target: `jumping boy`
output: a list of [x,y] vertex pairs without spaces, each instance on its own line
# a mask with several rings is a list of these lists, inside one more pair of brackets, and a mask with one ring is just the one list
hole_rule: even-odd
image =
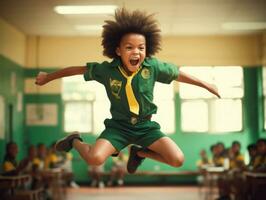
[[86,81],[95,80],[104,85],[111,105],[110,111],[113,118],[105,120],[105,129],[97,139],[94,145],[90,145],[83,142],[80,135],[76,132],[68,136],[57,142],[56,147],[57,151],[68,151],[74,147],[89,165],[101,165],[109,156],[117,154],[124,148],[131,144],[137,144],[131,146],[127,169],[129,173],[134,173],[138,167],[145,158],[150,158],[167,164],[174,167],[178,167],[182,165],[184,161],[184,155],[178,146],[168,137],[160,131],[160,125],[151,120],[152,114],[156,114],[157,108],[153,101],[153,93],[154,85],[156,81],[169,84],[173,80],[195,85],[206,89],[220,98],[216,87],[184,73],[178,70],[177,66],[166,62],[162,62],[151,56],[160,51],[160,45],[161,37],[157,22],[153,16],[137,10],[132,12],[124,8],[116,10],[114,20],[105,21],[103,28],[102,37],[103,55],[113,59],[110,63],[106,61],[102,63],[90,62],[86,66],[74,67],[68,67],[49,74],[40,72],[36,79],[36,85],[43,85],[55,79],[69,76],[83,74]]

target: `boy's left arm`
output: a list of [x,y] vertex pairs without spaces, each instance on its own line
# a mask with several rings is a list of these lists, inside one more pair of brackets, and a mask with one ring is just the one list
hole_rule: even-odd
[[215,85],[211,84],[208,83],[198,79],[195,77],[187,74],[183,72],[179,71],[179,74],[176,80],[176,81],[185,83],[194,85],[207,89],[207,90],[215,95],[220,98],[220,95],[219,95],[217,87]]

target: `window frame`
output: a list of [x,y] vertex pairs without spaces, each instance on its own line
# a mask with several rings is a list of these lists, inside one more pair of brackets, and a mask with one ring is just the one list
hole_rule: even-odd
[[[218,99],[216,97],[198,98],[182,98],[179,92],[180,105],[179,103],[180,111],[180,129],[182,133],[187,134],[194,134],[192,133],[202,134],[219,135],[226,134],[243,133],[245,124],[244,123],[244,99],[245,95],[244,80],[244,71],[243,66],[231,66],[234,67],[241,67],[242,69],[243,78],[241,86],[243,90],[243,96],[241,97],[233,97],[231,98],[225,97],[221,99],[240,100],[241,102],[241,116],[242,114],[241,121],[241,129],[239,130],[233,131],[212,131],[213,128],[211,128],[212,126],[209,119],[211,119],[213,115],[211,111],[210,112],[211,103],[209,103]],[[182,119],[183,121],[182,112],[182,102],[197,101],[197,100],[201,100],[205,102],[206,102],[208,110],[208,118],[209,124],[208,122],[208,127],[207,131],[189,131],[183,130],[182,125]],[[228,67],[226,66],[208,66],[206,67],[211,67],[212,69],[216,67]],[[199,66],[188,66],[191,67],[201,67]],[[180,66],[184,68],[187,66]]]

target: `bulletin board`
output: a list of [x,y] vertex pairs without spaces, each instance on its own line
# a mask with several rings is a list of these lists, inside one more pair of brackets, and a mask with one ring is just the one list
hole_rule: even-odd
[[58,121],[57,119],[58,117],[58,110],[57,112],[58,107],[57,104],[48,103],[46,104],[27,104],[26,107],[26,124],[35,126],[36,125],[42,125],[53,126],[57,125]]
[[5,135],[5,104],[3,96],[0,95],[0,139],[4,139]]

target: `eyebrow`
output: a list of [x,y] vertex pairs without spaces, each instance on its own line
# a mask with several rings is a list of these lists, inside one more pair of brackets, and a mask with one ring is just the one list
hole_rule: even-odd
[[[126,43],[124,44],[126,45],[135,45],[132,43],[128,42]],[[137,46],[145,45],[145,43],[142,43]]]

